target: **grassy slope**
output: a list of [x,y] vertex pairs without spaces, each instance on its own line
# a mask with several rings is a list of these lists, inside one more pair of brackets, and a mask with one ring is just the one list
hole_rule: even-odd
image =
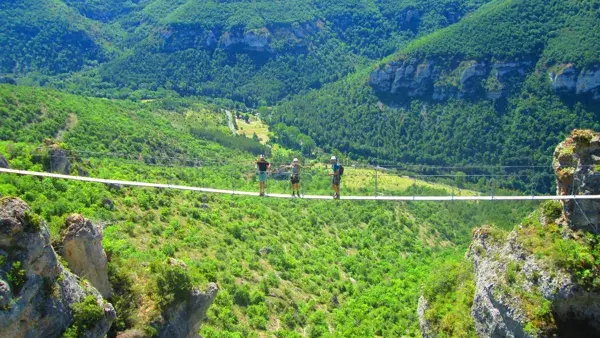
[[[19,195],[49,222],[53,238],[57,237],[67,214],[78,212],[105,226],[104,243],[110,257],[111,271],[118,271],[119,280],[130,280],[131,290],[115,299],[120,315],[118,329],[130,327],[148,328],[148,324],[157,314],[157,304],[164,295],[156,292],[157,266],[163,266],[168,256],[185,261],[193,284],[201,286],[210,281],[218,282],[221,290],[215,305],[209,310],[209,320],[202,330],[205,337],[269,336],[275,332],[280,336],[325,335],[348,336],[419,336],[415,310],[420,284],[429,273],[429,265],[466,246],[472,227],[492,223],[505,228],[531,210],[530,204],[345,202],[286,201],[222,196],[204,196],[193,193],[124,188],[116,189],[96,184],[0,175],[0,195]],[[11,141],[0,143],[0,152],[8,157],[13,167],[42,170],[45,156],[35,151],[41,139],[62,130],[70,114],[77,114],[77,124],[62,134],[67,147],[128,152],[134,149],[154,155],[182,152],[207,156],[226,155],[240,160],[251,158],[249,154],[192,138],[180,129],[186,115],[140,104],[84,98],[36,89],[3,86],[0,91],[5,107],[0,113],[20,133],[5,134]],[[119,158],[99,158],[89,155],[73,161],[94,176],[155,181],[169,180],[214,186],[225,183],[229,166],[217,166],[201,175],[198,169],[188,169]],[[226,129],[222,114],[200,113],[202,106],[193,106],[187,112],[197,112],[199,121]],[[258,253],[262,248],[269,248],[269,253]],[[106,198],[114,203],[114,210],[106,202]],[[153,135],[143,134],[151,128]]]

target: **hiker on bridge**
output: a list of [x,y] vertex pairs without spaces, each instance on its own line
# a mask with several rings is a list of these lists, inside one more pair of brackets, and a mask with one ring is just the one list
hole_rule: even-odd
[[292,197],[298,196],[296,197],[300,198],[301,197],[299,192],[300,178],[300,169],[304,167],[300,164],[298,159],[294,158],[289,168],[291,168],[291,176],[290,181],[291,179]]
[[330,160],[330,162],[332,165],[332,172],[328,175],[333,177],[332,178],[332,185],[334,192],[334,196],[333,194],[334,199],[340,199],[340,189],[341,177],[343,174],[344,169],[342,165],[338,163],[336,156],[332,156]]
[[261,155],[259,159],[256,163],[256,167],[258,171],[257,174],[259,182],[260,194],[258,195],[262,196],[265,196],[265,185],[267,178],[267,171],[270,167],[271,165],[265,158],[265,154]]

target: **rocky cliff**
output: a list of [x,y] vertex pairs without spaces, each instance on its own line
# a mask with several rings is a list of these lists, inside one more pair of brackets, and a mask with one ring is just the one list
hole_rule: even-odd
[[87,279],[102,295],[105,298],[111,298],[111,288],[108,277],[107,259],[102,244],[102,229],[80,215],[76,214],[67,218],[60,253],[63,258],[67,261],[72,272],[83,278]]
[[523,81],[526,75],[534,65],[533,61],[511,61],[465,60],[457,62],[447,62],[442,60],[430,59],[405,58],[380,66],[370,74],[369,84],[378,94],[398,100],[409,100],[415,98],[437,101],[442,101],[452,98],[474,98],[479,96],[491,99],[498,99],[506,95],[512,83]]
[[[557,179],[557,195],[593,195],[600,194],[600,133],[596,133],[590,130],[576,130],[562,143],[555,149],[553,164]],[[574,229],[578,229],[600,233],[600,200],[567,200],[562,202],[564,209],[563,216],[568,225]]]
[[96,290],[63,267],[50,243],[50,235],[44,222],[39,216],[35,215],[22,200],[11,198],[0,199],[0,327],[2,327],[2,337],[59,337],[76,322],[75,314],[79,304],[87,300],[92,302],[92,308],[97,308],[95,320],[84,329],[79,327],[78,335],[86,337],[104,337],[116,316],[115,312],[111,304],[106,302]]
[[316,22],[298,23],[290,25],[273,25],[257,29],[246,30],[240,29],[224,30],[219,27],[208,29],[199,24],[172,24],[162,30],[159,37],[163,42],[162,51],[171,52],[193,48],[210,49],[222,48],[229,51],[259,52],[269,54],[274,53],[282,46],[304,52],[308,46],[307,38],[319,31],[322,23]]
[[[405,101],[413,99],[421,99],[439,102],[454,98],[482,98],[492,100],[496,100],[506,96],[513,87],[520,87],[528,74],[533,71],[537,61],[533,59],[493,61],[489,60],[458,60],[452,61],[437,59],[422,59],[411,57],[406,57],[380,66],[370,74],[369,84],[380,96],[400,101]],[[582,99],[589,99],[600,102],[600,67],[583,70],[579,70],[573,64],[565,64],[552,67],[548,70],[539,69],[547,73],[555,93],[562,95],[569,95]]]
[[[547,202],[515,229],[507,234],[497,229],[486,227],[474,230],[472,242],[465,258],[473,263],[475,289],[470,309],[475,333],[481,337],[567,337],[600,336],[600,245],[600,238],[597,234],[599,206],[595,200],[569,200],[561,203],[553,201]],[[600,187],[596,173],[600,138],[599,134],[588,130],[576,130],[556,148],[554,165],[559,195],[583,194],[590,195],[600,194]],[[430,313],[429,299],[422,297],[419,302],[418,312],[422,331],[424,337],[435,337],[442,328],[428,319],[440,317]]]

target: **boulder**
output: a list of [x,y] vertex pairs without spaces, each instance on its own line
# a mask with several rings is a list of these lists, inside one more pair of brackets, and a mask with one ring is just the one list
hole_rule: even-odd
[[6,169],[10,168],[8,161],[1,153],[0,156],[0,168],[6,168]]
[[[84,332],[84,337],[104,337],[116,317],[114,309],[111,304],[105,303],[100,294],[91,286],[87,287],[73,274],[66,270],[60,263],[54,250],[50,244],[50,236],[45,222],[33,213],[24,201],[14,198],[0,199],[0,253],[4,257],[3,264],[0,268],[0,297],[2,303],[9,297],[9,305],[0,310],[0,326],[2,330],[2,337],[59,337],[74,321],[72,306],[81,301],[88,295],[93,295],[97,300],[98,304],[104,307],[104,317],[93,327]],[[18,278],[6,278],[9,271]]]
[[[600,195],[600,134],[589,130],[574,130],[568,138],[557,147],[554,153],[553,167],[556,175],[557,195]],[[564,218],[571,228],[599,233],[600,223],[600,200],[574,200],[562,200]]]
[[188,298],[184,301],[171,307],[162,314],[162,322],[159,329],[158,337],[165,338],[175,337],[188,338],[196,338],[200,337],[198,334],[199,329],[206,316],[206,312],[216,297],[218,290],[217,284],[210,283],[205,293],[203,293],[198,290],[192,290]]
[[80,277],[86,279],[106,298],[110,298],[112,294],[108,276],[107,258],[102,245],[102,229],[80,215],[76,214],[70,216],[66,221],[62,244],[61,255],[69,264],[69,269]]

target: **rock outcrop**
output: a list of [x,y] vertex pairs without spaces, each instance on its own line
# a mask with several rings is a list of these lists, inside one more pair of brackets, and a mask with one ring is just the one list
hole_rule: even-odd
[[[587,236],[586,232],[598,232],[600,217],[600,203],[595,200],[570,200],[559,203],[554,202],[546,204],[506,236],[504,232],[488,227],[475,230],[466,258],[473,262],[475,289],[471,311],[477,335],[481,337],[600,337],[600,287],[598,283],[598,266],[597,241]],[[600,195],[600,134],[589,130],[574,130],[568,138],[556,148],[554,155],[554,170],[557,175],[557,195]],[[425,315],[428,307],[427,300],[421,297],[417,311],[424,337],[436,337]]]
[[0,168],[10,168],[8,161],[1,153],[0,156]]
[[172,306],[162,314],[162,323],[157,323],[160,328],[158,336],[162,338],[178,337],[195,338],[201,337],[198,334],[199,329],[206,316],[206,312],[216,297],[218,290],[217,284],[211,283],[204,294],[198,290],[192,290],[186,300]]
[[563,333],[565,324],[578,323],[582,330],[590,331],[600,334],[600,293],[587,291],[575,282],[570,272],[539,258],[524,248],[520,242],[518,231],[511,232],[506,240],[499,240],[490,234],[488,229],[483,228],[474,231],[473,240],[468,252],[468,257],[473,261],[475,269],[475,293],[472,310],[477,334],[483,337],[529,337],[533,335],[527,325],[534,320],[528,312],[528,302],[537,297],[543,302],[547,302],[550,306],[551,313],[546,314],[548,323],[554,323],[544,329],[548,330],[542,333],[549,336]]
[[421,296],[418,301],[417,313],[419,320],[421,334],[423,338],[434,337],[436,336],[432,329],[430,324],[425,315],[427,310],[429,306],[427,299],[423,296]]
[[[596,133],[590,130],[574,130],[568,138],[555,149],[553,165],[557,179],[557,195],[600,195],[600,133]],[[571,228],[600,233],[600,200],[566,200],[561,202],[564,208],[564,217]]]
[[89,281],[101,294],[105,298],[110,298],[112,294],[108,276],[108,271],[107,258],[102,245],[102,229],[80,215],[76,214],[67,218],[60,253],[63,258],[67,261],[72,272]]
[[44,142],[47,148],[48,156],[47,170],[57,173],[67,175],[71,174],[71,164],[68,152],[59,145],[52,140],[46,139]]
[[549,76],[552,83],[552,87],[555,92],[565,95],[576,95],[590,98],[595,101],[600,101],[600,67],[583,70],[578,69],[574,64],[564,64],[557,66],[557,69],[550,72]]
[[170,52],[198,48],[212,50],[219,48],[230,51],[256,52],[270,54],[276,53],[278,48],[274,45],[292,45],[297,50],[304,52],[308,46],[307,38],[319,31],[320,22],[308,22],[306,23],[296,23],[289,25],[278,25],[249,30],[234,29],[230,30],[224,30],[219,27],[208,29],[196,24],[171,24],[161,32],[161,37],[164,41],[162,48],[165,52]]
[[32,212],[24,201],[14,198],[0,199],[0,271],[0,325],[2,337],[59,337],[74,322],[73,305],[82,301],[87,295],[93,295],[104,311],[104,317],[93,327],[89,328],[82,334],[86,337],[104,337],[109,329],[116,316],[114,309],[111,304],[105,303],[100,294],[91,286],[81,286],[80,280],[61,265],[54,250],[50,244],[50,236],[44,221]]
[[528,72],[532,69],[533,61],[498,61],[491,63],[485,60],[468,60],[457,62],[450,66],[445,62],[433,59],[406,58],[391,62],[378,68],[370,74],[369,84],[379,95],[401,101],[415,98],[436,101],[443,101],[453,98],[475,98],[480,96],[495,100],[505,96],[510,85],[519,80],[523,80]]

